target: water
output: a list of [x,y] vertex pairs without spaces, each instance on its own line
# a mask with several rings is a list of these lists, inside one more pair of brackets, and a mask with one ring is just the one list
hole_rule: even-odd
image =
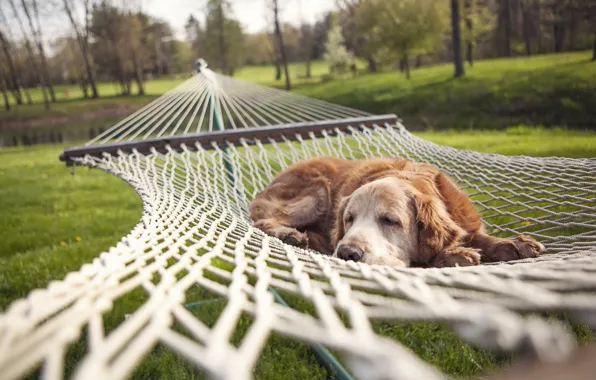
[[56,130],[50,129],[38,129],[20,132],[5,132],[0,134],[0,148],[20,146],[31,146],[43,144],[62,144],[70,142],[80,142],[89,140],[104,132],[106,128],[102,127],[96,128],[92,127],[90,128],[66,129],[60,129]]

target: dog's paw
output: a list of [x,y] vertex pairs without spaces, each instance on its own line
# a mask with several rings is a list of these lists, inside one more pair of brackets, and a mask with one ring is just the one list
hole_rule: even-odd
[[275,237],[279,239],[286,244],[302,248],[306,248],[308,244],[308,239],[307,234],[301,232],[291,227],[281,226],[275,222],[267,219],[263,219],[265,220],[260,220],[253,223],[253,227],[257,228],[269,235]]
[[503,240],[498,243],[494,250],[494,261],[509,261],[537,257],[546,249],[543,245],[535,240],[525,235],[520,235],[515,238]]
[[532,258],[536,257],[540,255],[544,252],[545,248],[542,244],[530,237],[526,235],[520,235],[512,240],[517,249],[519,258],[521,259],[526,258]]
[[306,234],[302,233],[295,229],[290,227],[280,226],[270,231],[270,234],[275,237],[276,237],[286,244],[302,248],[306,248],[308,245],[308,238]]
[[480,250],[478,249],[462,247],[455,247],[439,253],[435,258],[431,264],[434,267],[459,267],[479,265],[481,260]]

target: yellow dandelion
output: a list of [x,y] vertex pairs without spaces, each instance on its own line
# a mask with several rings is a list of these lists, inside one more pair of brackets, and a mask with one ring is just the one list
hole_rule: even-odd
[[526,221],[522,222],[522,225],[527,226],[533,224],[529,221]]
[[81,237],[77,236],[76,238],[75,236],[75,241],[78,242],[80,242],[82,240]]
[[66,242],[62,241],[60,242],[60,246],[62,246],[62,247],[66,246]]

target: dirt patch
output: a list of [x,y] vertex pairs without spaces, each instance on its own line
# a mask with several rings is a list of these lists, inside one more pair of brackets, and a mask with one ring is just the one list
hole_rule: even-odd
[[24,131],[29,129],[50,128],[62,125],[88,121],[98,119],[102,119],[115,118],[127,116],[141,108],[143,105],[127,105],[102,109],[98,109],[77,114],[60,116],[50,116],[27,120],[18,120],[0,121],[0,132],[17,131]]

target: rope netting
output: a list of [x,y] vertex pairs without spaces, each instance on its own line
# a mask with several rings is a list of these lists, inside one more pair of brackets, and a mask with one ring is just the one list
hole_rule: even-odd
[[[370,117],[367,113],[233,79],[205,70],[87,143],[101,152],[70,157],[76,164],[104,170],[123,179],[135,189],[144,203],[141,222],[116,245],[68,277],[13,303],[0,317],[0,372],[5,379],[18,378],[37,366],[48,379],[63,378],[67,352],[76,343],[86,347],[74,373],[76,378],[125,379],[156,345],[164,345],[214,378],[235,379],[249,378],[267,339],[274,333],[312,344],[321,344],[340,353],[355,377],[366,379],[437,379],[445,377],[398,342],[373,332],[372,321],[444,322],[470,344],[489,349],[530,354],[542,360],[557,360],[570,353],[575,343],[566,326],[543,313],[564,313],[571,321],[596,326],[596,159],[508,157],[458,150],[433,144],[410,134],[399,122],[379,123],[349,122],[347,126],[311,130],[290,128],[269,137],[209,140],[220,129],[246,129],[292,123]],[[249,203],[281,170],[300,160],[324,154],[351,159],[391,156],[432,163],[452,176],[473,198],[491,234],[503,236],[530,234],[546,246],[548,252],[539,258],[498,264],[446,269],[395,268],[347,262],[290,246],[252,227],[247,212]],[[186,307],[199,288],[223,298],[226,304],[215,325],[209,326]],[[138,307],[108,330],[106,322],[116,303],[132,291],[144,295]],[[276,303],[271,288],[302,301],[309,307],[299,310]],[[239,344],[230,344],[230,338],[243,315],[251,316],[253,322]],[[171,136],[201,133],[202,141],[169,144]],[[147,152],[121,143],[139,141],[162,141],[158,148],[145,146]],[[119,148],[115,154],[101,153],[105,145]]]

